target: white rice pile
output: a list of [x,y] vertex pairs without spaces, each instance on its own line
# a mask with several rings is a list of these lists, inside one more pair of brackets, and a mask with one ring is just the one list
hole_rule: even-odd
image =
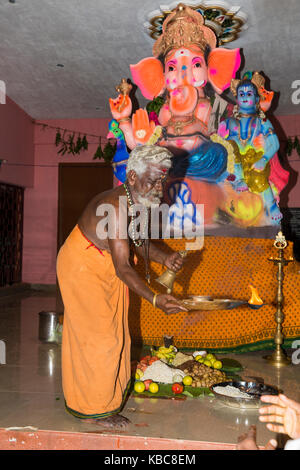
[[174,383],[175,376],[177,376],[176,381],[178,381],[179,377],[183,378],[186,374],[179,369],[172,368],[167,365],[159,360],[149,366],[145,371],[143,377],[139,380],[144,381],[150,379],[156,382],[171,384]]
[[240,391],[238,388],[228,385],[224,387],[218,386],[214,387],[214,389],[213,389],[215,392],[226,396],[240,398],[251,398],[253,397],[245,392]]

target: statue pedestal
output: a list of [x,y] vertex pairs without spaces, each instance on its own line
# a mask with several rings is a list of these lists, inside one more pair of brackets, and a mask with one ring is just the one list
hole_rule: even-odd
[[[130,292],[129,324],[133,343],[142,343],[146,345],[161,345],[164,335],[174,336],[174,344],[181,348],[198,348],[224,350],[270,349],[273,345],[275,326],[274,318],[276,311],[275,305],[277,288],[276,268],[267,258],[274,256],[274,238],[246,238],[211,236],[205,236],[204,247],[201,251],[188,253],[183,270],[177,275],[174,287],[174,296],[180,298],[185,298],[189,295],[213,296],[215,298],[227,298],[249,300],[251,295],[249,283],[256,288],[265,305],[257,310],[244,306],[229,310],[186,312],[171,315],[167,315],[159,309],[154,309],[150,303]],[[290,263],[285,269],[284,288],[284,316],[283,331],[286,342],[300,336],[300,284],[299,263]],[[151,263],[151,289],[157,293],[165,293],[165,289],[154,280],[163,273],[165,268],[156,263]],[[170,240],[154,241],[165,251],[175,251],[184,250],[186,240]],[[139,258],[136,268],[142,278],[145,272],[143,260]],[[292,242],[285,250],[285,257],[292,257]]]

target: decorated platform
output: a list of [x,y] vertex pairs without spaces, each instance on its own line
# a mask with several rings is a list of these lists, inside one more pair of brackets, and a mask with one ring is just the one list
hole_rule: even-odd
[[[260,309],[256,310],[250,308],[247,304],[231,310],[201,311],[184,312],[168,316],[162,311],[154,308],[150,303],[130,292],[130,307],[129,322],[132,340],[135,344],[154,345],[161,345],[161,340],[164,335],[174,336],[174,343],[180,348],[201,348],[214,350],[245,351],[272,348],[276,325],[275,321],[277,286],[277,267],[268,259],[275,256],[274,240],[270,239],[219,237],[205,237],[203,250],[189,252],[183,269],[178,275],[174,284],[174,295],[178,298],[185,298],[191,295],[211,296],[215,298],[225,298],[249,300],[251,295],[249,285],[253,285],[257,290],[264,304]],[[285,340],[284,346],[290,345],[293,339],[300,337],[300,283],[299,264],[295,261],[288,264],[284,269],[283,293],[284,297],[283,310],[284,314],[283,331]],[[154,280],[166,269],[156,263],[151,263],[151,289],[158,293],[166,290]],[[185,240],[173,240],[156,241],[163,250],[184,250]],[[142,277],[145,273],[143,260],[139,258],[136,268]],[[291,242],[285,250],[285,257],[291,259],[293,248]]]

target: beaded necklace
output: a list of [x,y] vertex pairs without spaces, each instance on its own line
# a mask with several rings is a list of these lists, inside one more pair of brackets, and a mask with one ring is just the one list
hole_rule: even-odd
[[239,140],[242,144],[244,146],[247,144],[251,137],[252,127],[252,125],[256,117],[252,117],[248,122],[248,130],[246,139],[243,139],[241,136],[241,121],[239,120],[238,138]]
[[[131,226],[131,238],[133,243],[136,247],[140,247],[144,246],[144,254],[146,274],[145,276],[149,285],[150,283],[149,260],[149,237],[142,239],[138,240],[136,239],[135,224],[135,217],[131,210],[134,204],[131,192],[126,181],[123,185],[128,200],[129,208],[129,213],[131,220],[130,224]],[[145,218],[144,230],[143,228],[142,234],[145,234],[146,227],[149,219],[149,215],[147,210],[147,215]]]

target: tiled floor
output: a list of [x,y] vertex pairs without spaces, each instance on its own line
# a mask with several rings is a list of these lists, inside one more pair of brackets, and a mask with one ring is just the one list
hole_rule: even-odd
[[[66,432],[73,436],[89,436],[99,433],[99,428],[71,416],[65,411],[61,383],[60,346],[40,343],[38,337],[39,312],[43,310],[49,311],[57,309],[55,294],[34,291],[7,297],[0,297],[0,339],[6,343],[6,364],[0,365],[0,429],[0,448],[10,448],[16,446],[16,435],[11,432],[26,432],[35,437],[36,430]],[[238,436],[244,432],[250,424],[257,424],[258,445],[264,445],[273,435],[258,420],[258,411],[239,411],[220,404],[212,396],[195,399],[177,400],[163,399],[154,397],[150,399],[130,397],[122,413],[132,421],[129,429],[125,432],[114,433],[122,438],[128,448],[137,448],[142,439],[145,445],[154,446],[164,442],[167,448],[199,448],[201,442],[215,443],[216,448],[221,444],[236,444]],[[262,376],[266,383],[280,387],[289,397],[300,401],[300,365],[294,365],[278,370],[269,365],[263,358],[265,351],[229,356],[238,359],[245,368],[241,376]],[[101,433],[96,436],[98,440],[93,446],[116,445],[111,432],[110,439],[101,444],[101,438],[110,433]],[[55,434],[51,432],[52,445],[39,442],[40,446],[55,445]],[[28,426],[32,427],[25,429],[3,431],[9,428],[20,428]],[[22,437],[23,446],[32,446]]]

